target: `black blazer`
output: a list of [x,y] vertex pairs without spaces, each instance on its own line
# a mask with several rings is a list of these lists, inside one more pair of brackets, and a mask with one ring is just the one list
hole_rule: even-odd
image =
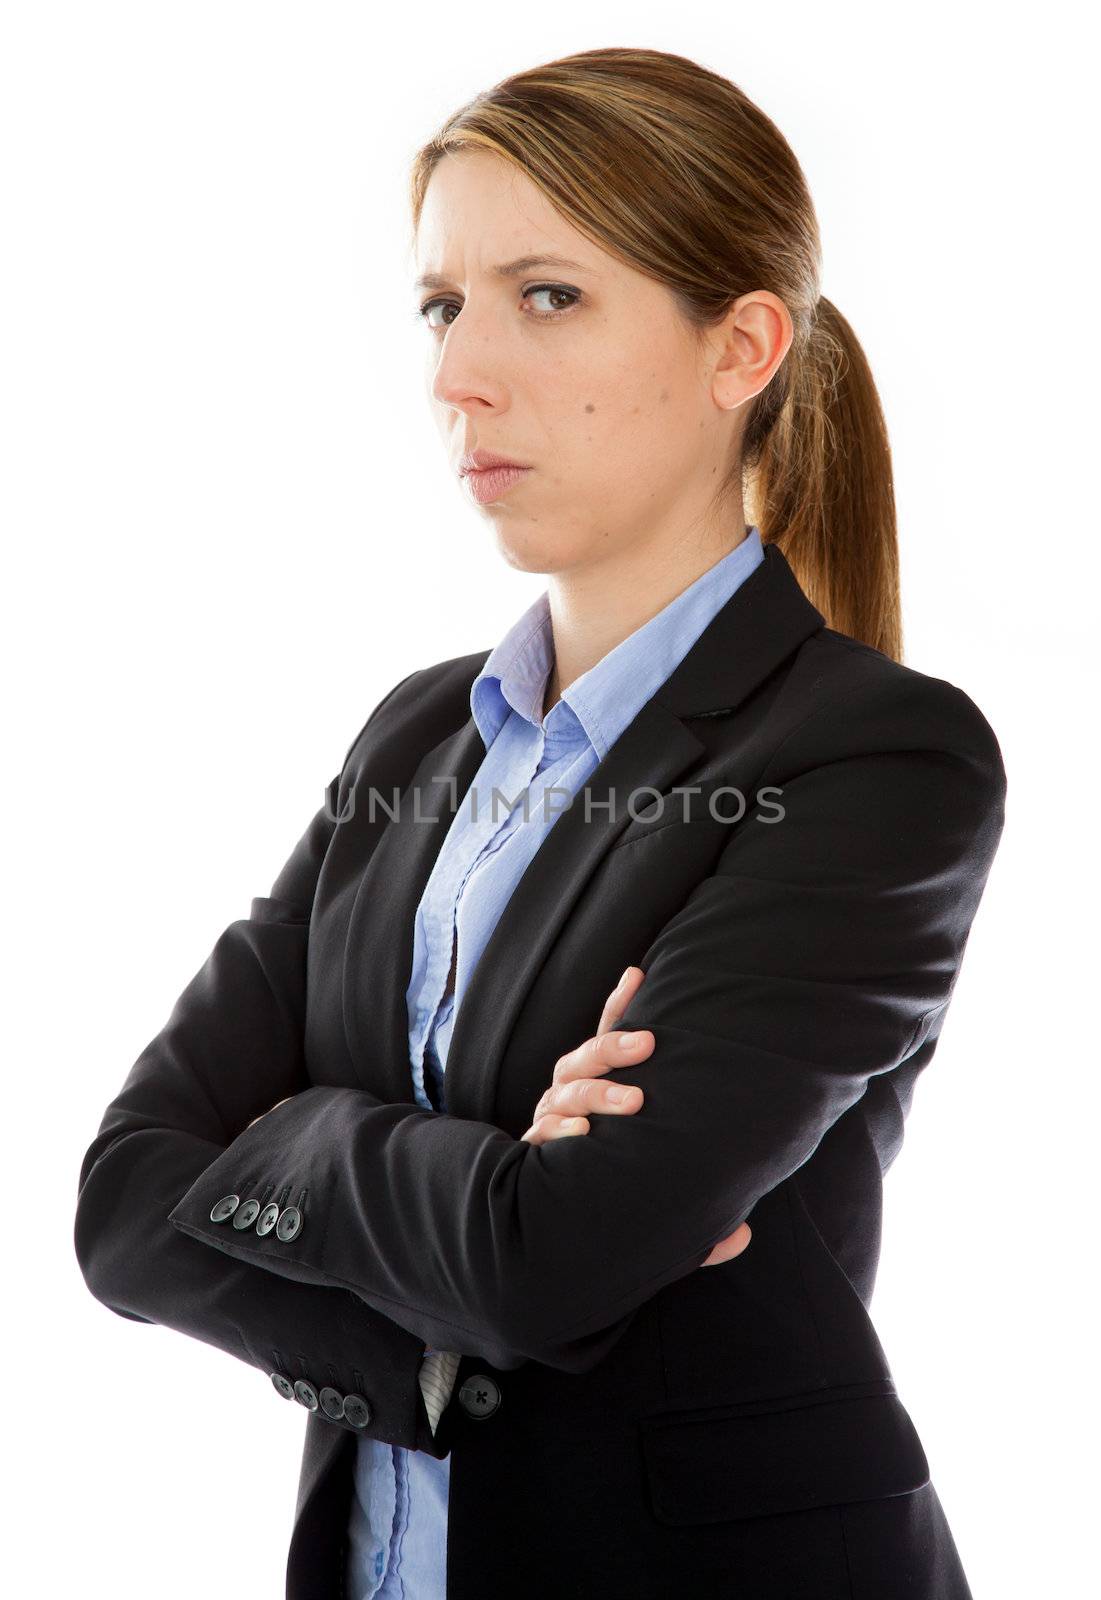
[[[309,1410],[287,1584],[289,1600],[339,1597],[353,1449],[359,1433],[451,1458],[447,1600],[503,1595],[848,1600],[969,1595],[925,1456],[868,1313],[879,1254],[882,1176],[899,1151],[914,1085],[935,1049],[1004,820],[1005,775],[996,735],[966,693],[827,628],[774,544],[596,769],[585,792],[558,819],[512,895],[464,995],[448,1051],[446,1115],[419,1107],[412,1092],[405,1005],[415,909],[451,818],[485,754],[468,702],[485,650],[412,672],[373,711],[269,893],[225,930],[110,1104],[82,1165],[74,1244],[90,1292],[121,1316],[175,1328],[241,1359]],[[627,1118],[593,1116],[589,1134],[534,1147],[521,1140],[558,1057],[592,1034],[607,994],[630,963],[647,975],[619,1026],[654,1031],[652,1057],[616,1075],[645,1089],[643,1110]],[[433,1438],[417,1382],[425,1344],[463,1354],[452,1399]],[[753,1241],[737,1259],[699,1271],[712,1246],[748,1217]]]

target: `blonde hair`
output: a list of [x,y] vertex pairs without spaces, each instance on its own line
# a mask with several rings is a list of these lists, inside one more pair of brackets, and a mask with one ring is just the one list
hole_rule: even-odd
[[776,543],[828,625],[901,661],[903,649],[896,517],[889,443],[884,416],[866,357],[848,321],[819,291],[821,251],[817,221],[803,172],[780,130],[733,82],[682,56],[648,49],[604,48],[578,53],[511,75],[457,110],[415,155],[409,191],[415,237],[431,172],[446,153],[475,148],[491,151],[520,170],[567,220],[599,246],[667,287],[688,323],[702,332],[720,321],[738,297],[760,287],[774,292],[787,306],[795,330],[792,345],[770,382],[750,404],[740,454],[719,491],[719,498],[740,483],[747,513],[765,541]]

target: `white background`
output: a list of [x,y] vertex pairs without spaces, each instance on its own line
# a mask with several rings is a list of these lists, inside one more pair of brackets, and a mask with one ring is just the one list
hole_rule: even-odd
[[1096,387],[1097,381],[1096,82],[1070,7],[682,4],[649,20],[636,4],[395,8],[372,19],[365,4],[56,4],[6,6],[0,39],[2,349],[7,943],[6,1456],[19,1470],[5,1548],[9,1594],[264,1597],[281,1595],[306,1414],[276,1397],[266,1374],[174,1332],[118,1319],[86,1292],[71,1245],[78,1169],[105,1107],[224,926],[267,890],[370,709],[408,671],[492,644],[545,582],[510,570],[450,473],[424,398],[425,333],[413,321],[406,184],[409,158],[449,112],[507,73],[578,49],[617,44],[674,49],[730,76],[779,123],[806,171],[822,225],[825,291],[851,321],[869,356],[892,430],[909,665],[965,687],[999,733],[1009,777],[1007,824],[935,1060],[920,1080],[903,1152],[887,1178],[884,1244],[873,1316],[979,1600],[1081,1592],[1096,1564],[1096,1323],[1085,1314],[1095,1268],[1096,1034]]

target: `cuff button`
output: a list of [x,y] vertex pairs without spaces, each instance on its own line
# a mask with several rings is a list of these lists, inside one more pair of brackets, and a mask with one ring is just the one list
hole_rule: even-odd
[[367,1401],[360,1394],[352,1393],[344,1397],[344,1419],[354,1427],[359,1428],[366,1427],[370,1420],[371,1410]]
[[219,1200],[212,1209],[210,1213],[210,1220],[217,1222],[222,1222],[232,1215],[236,1210],[239,1204],[239,1197],[235,1194],[228,1194]]
[[319,1403],[318,1395],[313,1385],[304,1379],[299,1379],[293,1384],[294,1398],[301,1404],[311,1411],[317,1411]]
[[284,1242],[289,1242],[295,1238],[301,1230],[303,1223],[302,1215],[299,1209],[292,1205],[283,1209],[278,1218],[275,1231],[278,1239]]
[[295,1396],[294,1386],[289,1378],[279,1371],[273,1371],[270,1375],[271,1381],[275,1389],[284,1398],[291,1401]]
[[275,1227],[279,1212],[279,1207],[274,1203],[268,1203],[261,1211],[256,1222],[256,1233],[261,1236],[265,1236]]
[[242,1231],[250,1227],[259,1215],[261,1209],[260,1204],[256,1199],[248,1199],[236,1209],[232,1222],[234,1228]]
[[319,1395],[320,1407],[331,1420],[340,1420],[344,1415],[344,1396],[334,1388],[328,1386],[321,1389]]

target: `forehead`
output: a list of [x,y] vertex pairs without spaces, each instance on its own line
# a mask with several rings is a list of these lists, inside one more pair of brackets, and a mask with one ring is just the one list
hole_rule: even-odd
[[503,281],[528,271],[566,270],[596,273],[607,269],[608,257],[553,207],[539,189],[518,169],[489,151],[460,151],[442,157],[429,180],[414,242],[417,287],[437,287],[455,275],[480,276]]

